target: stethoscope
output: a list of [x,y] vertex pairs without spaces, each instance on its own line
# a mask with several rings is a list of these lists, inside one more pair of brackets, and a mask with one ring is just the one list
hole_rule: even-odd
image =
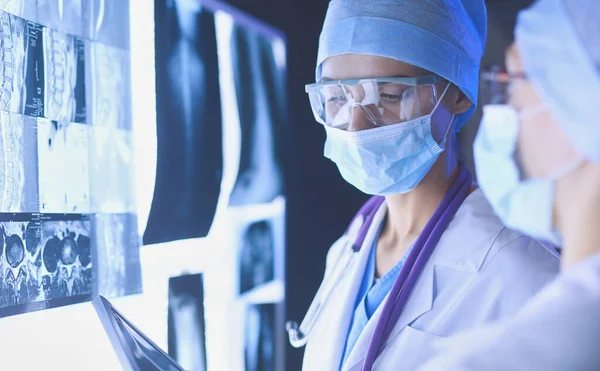
[[[409,297],[416,284],[418,279],[438,242],[460,207],[469,194],[472,184],[472,178],[465,166],[461,162],[458,169],[457,175],[440,204],[413,245],[385,302],[379,319],[369,345],[362,371],[371,370],[375,361],[383,345],[389,336],[394,324],[398,321]],[[298,348],[306,345],[310,334],[316,323],[333,290],[341,281],[344,271],[351,265],[364,242],[376,212],[386,199],[380,196],[374,196],[359,210],[352,222],[347,235],[351,235],[350,231],[356,223],[363,221],[351,246],[345,246],[333,265],[333,271],[326,276],[318,290],[300,326],[296,322],[290,321],[286,324],[290,343],[294,347]]]

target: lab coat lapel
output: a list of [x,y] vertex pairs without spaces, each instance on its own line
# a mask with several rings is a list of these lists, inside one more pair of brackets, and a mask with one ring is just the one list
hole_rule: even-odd
[[[424,270],[415,287],[400,318],[394,327],[388,339],[392,340],[394,336],[409,324],[432,308],[434,289],[433,271],[428,264]],[[342,370],[359,370],[358,365],[362,364],[366,356],[368,350],[369,344],[381,315],[384,304],[389,298],[389,293],[384,302],[380,305],[366,325],[359,337]]]
[[[339,287],[332,293],[332,297],[324,309],[324,316],[318,326],[324,331],[318,331],[315,335],[319,337],[318,344],[327,344],[326,348],[332,350],[326,352],[321,349],[314,349],[311,351],[322,352],[320,359],[322,363],[318,365],[318,369],[327,370],[339,370],[342,359],[350,324],[354,311],[354,305],[364,274],[370,251],[372,247],[374,238],[387,211],[387,208],[384,203],[377,211],[356,259],[356,263],[349,267],[348,272],[341,272],[342,276]],[[353,236],[347,240],[353,242],[355,237]],[[350,249],[350,245],[344,248]]]
[[[463,276],[467,274],[475,274],[479,269],[489,251],[491,244],[484,242],[492,236],[498,235],[499,231],[480,230],[471,226],[477,225],[483,205],[489,209],[489,215],[495,215],[483,197],[482,192],[478,190],[471,194],[465,201],[444,233],[418,280],[397,323],[393,327],[387,342],[393,341],[396,335],[421,316],[432,309],[435,296],[435,266],[447,268],[447,273],[456,272]],[[366,356],[369,344],[382,311],[383,302],[371,318],[364,329],[342,370],[347,371],[359,370]],[[389,294],[385,300],[389,300]]]

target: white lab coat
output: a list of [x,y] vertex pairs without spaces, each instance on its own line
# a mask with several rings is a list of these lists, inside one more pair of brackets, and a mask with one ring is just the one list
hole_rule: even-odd
[[543,370],[548,371],[596,371],[600,369],[600,253],[561,275],[537,295],[513,318],[485,327],[471,330],[452,339],[440,351],[440,355],[430,363],[423,367],[422,371],[452,370],[457,371],[488,371],[492,370],[513,371]]
[[[434,355],[437,347],[446,341],[448,336],[491,320],[499,319],[514,315],[525,302],[556,276],[559,269],[559,257],[555,250],[517,232],[505,228],[493,212],[481,191],[477,190],[468,196],[445,232],[418,280],[401,316],[394,326],[389,338],[374,365],[375,370],[414,370]],[[374,239],[387,211],[385,202],[377,212],[365,240],[352,265],[343,272],[344,276],[327,300],[308,338],[302,370],[339,371],[355,301]],[[343,371],[360,370],[375,326],[381,314],[383,303],[368,322],[342,368]],[[343,253],[352,254],[350,247],[362,222],[358,219],[346,234],[332,246],[327,256],[326,279],[334,272],[336,259]]]

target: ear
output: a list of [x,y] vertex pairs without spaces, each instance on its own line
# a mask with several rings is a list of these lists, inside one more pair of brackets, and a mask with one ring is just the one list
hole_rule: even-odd
[[448,109],[452,114],[457,115],[461,114],[467,111],[471,108],[473,104],[459,88],[455,84],[450,84],[446,93],[443,99],[443,103]]

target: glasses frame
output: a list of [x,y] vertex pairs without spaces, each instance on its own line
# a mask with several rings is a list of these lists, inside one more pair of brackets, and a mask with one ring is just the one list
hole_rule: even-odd
[[353,79],[331,80],[315,83],[305,85],[306,94],[329,85],[347,85],[351,86],[366,83],[373,82],[380,83],[378,82],[389,83],[399,83],[411,86],[431,85],[443,80],[440,76],[432,74],[433,75],[429,75],[414,77],[392,77],[370,78]]

